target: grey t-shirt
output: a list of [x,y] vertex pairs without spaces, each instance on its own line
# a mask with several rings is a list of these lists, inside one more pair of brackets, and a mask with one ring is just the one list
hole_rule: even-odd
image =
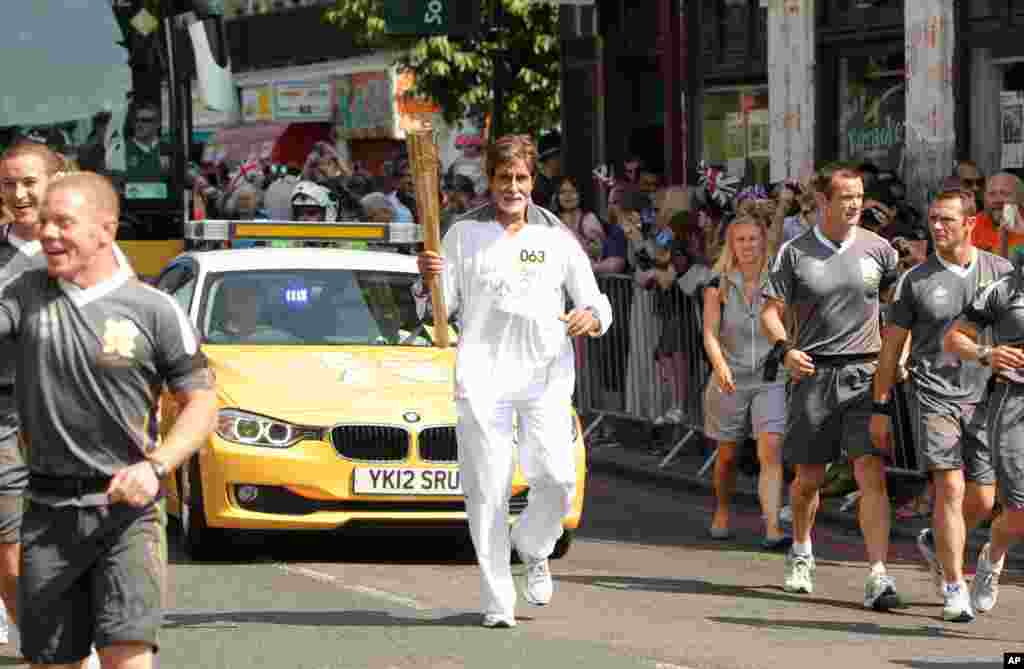
[[[979,330],[991,326],[993,345],[1011,345],[1017,347],[1024,347],[1024,276],[1018,276],[1016,269],[1010,276],[1005,276],[981,291],[963,313],[962,318]],[[1000,376],[1014,383],[1024,384],[1024,370],[1012,370],[1001,372]]]
[[976,257],[967,268],[950,264],[935,254],[903,275],[898,283],[889,314],[890,324],[911,331],[911,346],[909,370],[921,403],[937,410],[955,410],[964,403],[976,403],[981,399],[990,369],[973,362],[963,362],[957,355],[943,351],[943,337],[956,318],[967,308],[978,293],[1012,271],[1013,265],[1004,258],[977,249]]
[[765,297],[780,300],[793,310],[797,330],[791,336],[796,348],[809,354],[825,356],[877,354],[880,349],[879,292],[897,279],[898,254],[886,240],[863,228],[854,228],[849,238],[838,247],[815,227],[782,246],[775,259],[763,289]]
[[[0,244],[0,287],[7,285],[23,273],[33,269],[41,269],[46,267],[46,256],[42,252],[38,241],[22,241],[13,234],[9,234],[6,241]],[[14,394],[15,372],[17,357],[13,347],[0,347],[0,439],[5,438],[18,430],[18,417]]]
[[[719,332],[719,341],[726,361],[737,385],[746,387],[763,383],[764,366],[772,347],[760,324],[760,314],[764,299],[759,291],[755,291],[753,304],[747,302],[743,289],[743,275],[739,272],[733,272],[729,280],[724,280],[718,273],[708,282],[708,287],[716,288],[725,301],[722,305]],[[776,382],[783,383],[787,380],[784,375],[779,375]]]
[[[137,280],[125,266],[114,277],[87,290],[48,276],[46,269],[25,272],[0,291],[0,337],[14,337],[7,345],[17,358],[17,405],[21,420],[26,462],[31,473],[52,477],[85,478],[111,476],[116,470],[139,462],[156,447],[158,436],[158,402],[164,384],[173,392],[212,386],[206,359],[199,347],[197,334],[179,305],[169,296]],[[27,491],[33,501],[54,505],[93,506],[109,503],[104,493],[69,499]]]

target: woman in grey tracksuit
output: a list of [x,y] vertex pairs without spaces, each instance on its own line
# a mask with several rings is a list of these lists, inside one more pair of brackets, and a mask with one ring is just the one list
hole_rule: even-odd
[[767,231],[775,204],[768,200],[746,200],[741,204],[736,219],[727,227],[725,244],[715,267],[715,276],[705,290],[703,335],[705,348],[713,371],[704,395],[705,434],[720,443],[714,473],[716,508],[710,530],[713,539],[729,538],[730,500],[735,482],[737,448],[747,439],[756,439],[760,471],[758,490],[766,525],[763,547],[776,550],[788,548],[790,540],[778,525],[783,475],[780,442],[786,426],[786,395],[784,370],[772,381],[765,381],[765,366],[772,346],[761,330],[759,317],[762,305],[761,284],[771,255],[767,246]]

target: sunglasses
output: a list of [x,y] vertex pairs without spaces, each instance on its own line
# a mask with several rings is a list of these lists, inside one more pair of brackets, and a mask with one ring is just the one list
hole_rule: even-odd
[[961,180],[963,184],[969,187],[978,187],[983,186],[985,181],[984,178],[968,179],[965,178]]

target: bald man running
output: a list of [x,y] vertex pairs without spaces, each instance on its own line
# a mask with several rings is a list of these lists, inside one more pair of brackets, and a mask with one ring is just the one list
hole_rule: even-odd
[[[107,179],[93,173],[77,173],[52,182],[46,192],[39,224],[39,236],[47,266],[23,273],[0,290],[0,336],[17,360],[17,402],[29,479],[21,533],[22,547],[19,598],[22,654],[36,667],[80,667],[94,643],[106,669],[150,669],[161,623],[166,565],[162,553],[163,523],[158,505],[161,478],[193,454],[213,429],[217,402],[197,334],[173,298],[139,281],[116,252],[114,242],[119,215],[118,196]],[[165,384],[180,408],[174,425],[158,444],[156,426],[158,400]]]

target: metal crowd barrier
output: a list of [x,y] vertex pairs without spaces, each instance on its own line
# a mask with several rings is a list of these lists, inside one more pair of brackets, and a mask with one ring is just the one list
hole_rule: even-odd
[[599,286],[612,303],[614,321],[611,329],[602,339],[581,338],[580,364],[577,375],[577,404],[583,414],[595,418],[584,431],[587,437],[607,416],[652,424],[658,417],[674,412],[672,424],[684,426],[686,432],[670,451],[661,465],[667,464],[692,437],[703,432],[703,409],[702,394],[710,373],[702,343],[702,308],[700,300],[685,295],[675,287],[670,291],[646,290],[637,285],[631,275],[605,274],[598,277]]
[[[638,286],[631,275],[605,274],[598,276],[598,285],[611,301],[614,322],[608,333],[602,338],[580,338],[578,348],[576,403],[582,415],[590,421],[583,434],[587,438],[607,417],[650,423],[676,409],[674,424],[682,426],[685,432],[658,465],[663,467],[673,460],[689,440],[704,431],[703,394],[711,373],[703,345],[702,315],[702,295],[688,296],[675,286],[671,291],[647,290]],[[893,422],[893,451],[888,466],[889,472],[902,477],[923,477],[917,466],[903,384],[897,384],[892,394]],[[709,470],[717,454],[716,450],[697,472],[701,477]]]

